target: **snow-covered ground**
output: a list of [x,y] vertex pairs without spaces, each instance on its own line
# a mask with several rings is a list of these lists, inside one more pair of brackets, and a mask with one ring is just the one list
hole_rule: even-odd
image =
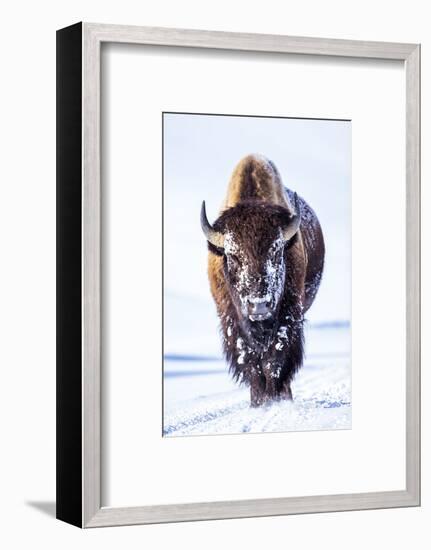
[[166,354],[164,364],[164,436],[227,434],[247,432],[321,430],[330,429],[351,429],[350,327],[346,323],[309,326],[306,331],[307,356],[304,367],[299,371],[292,386],[294,402],[280,402],[260,408],[250,408],[249,390],[234,383],[229,376],[225,362],[217,357]]

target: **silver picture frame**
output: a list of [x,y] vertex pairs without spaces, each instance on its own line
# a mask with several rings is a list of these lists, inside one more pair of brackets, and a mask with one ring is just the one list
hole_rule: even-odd
[[[416,506],[420,505],[420,45],[414,44],[356,41],[332,39],[85,23],[80,23],[57,31],[57,288],[58,298],[57,321],[57,518],[80,527],[93,527],[249,517]],[[100,143],[101,47],[105,42],[195,48],[231,50],[403,61],[404,65],[406,93],[406,296],[407,300],[406,407],[406,465],[404,490],[383,492],[327,495],[115,508],[101,506],[101,287],[101,147]]]

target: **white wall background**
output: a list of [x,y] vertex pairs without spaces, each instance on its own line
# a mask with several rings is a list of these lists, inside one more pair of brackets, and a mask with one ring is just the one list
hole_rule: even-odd
[[[431,408],[427,399],[423,399],[423,508],[212,522],[82,531],[53,520],[55,482],[55,29],[79,20],[132,24],[169,26],[373,40],[421,42],[423,46],[422,85],[423,109],[423,208],[426,215],[431,198],[428,182],[431,175],[428,149],[430,144],[431,108],[429,103],[431,71],[429,21],[426,2],[419,0],[346,2],[339,0],[291,2],[271,0],[200,2],[195,0],[146,2],[88,0],[57,4],[42,0],[36,3],[18,2],[2,7],[3,30],[1,34],[2,74],[0,113],[2,143],[0,221],[2,263],[0,292],[2,345],[0,363],[3,375],[0,403],[2,434],[0,459],[1,517],[0,543],[7,548],[35,547],[42,548],[131,548],[218,548],[240,545],[251,549],[272,546],[307,548],[317,546],[321,548],[427,548],[429,544],[429,519],[431,511],[431,475],[429,469],[431,454]],[[425,335],[430,323],[430,294],[425,284],[430,277],[431,259],[427,236],[431,230],[431,219],[423,216],[423,321]],[[431,377],[427,368],[431,358],[429,340],[423,341],[423,395],[431,390]]]

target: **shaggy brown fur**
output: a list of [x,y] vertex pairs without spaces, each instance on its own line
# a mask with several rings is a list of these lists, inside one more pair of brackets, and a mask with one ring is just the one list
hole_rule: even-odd
[[[301,219],[300,228],[288,242],[281,239],[282,229],[288,226],[294,215],[294,194],[283,187],[280,175],[272,162],[258,155],[249,155],[240,161],[232,175],[225,200],[219,217],[213,225],[213,229],[225,236],[225,245],[222,249],[209,243],[208,271],[211,291],[220,317],[224,351],[234,378],[250,386],[251,404],[257,406],[274,399],[292,398],[291,380],[303,361],[303,329],[304,315],[311,305],[319,287],[324,261],[324,242],[320,225],[315,214],[305,201],[298,197]],[[272,314],[270,318],[254,322],[247,313],[247,305],[265,300]]]

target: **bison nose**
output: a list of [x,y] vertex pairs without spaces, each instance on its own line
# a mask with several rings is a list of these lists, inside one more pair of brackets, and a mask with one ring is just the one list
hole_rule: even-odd
[[250,297],[247,301],[248,316],[251,321],[260,321],[265,320],[271,317],[272,311],[271,313],[270,302],[264,299],[250,299]]

